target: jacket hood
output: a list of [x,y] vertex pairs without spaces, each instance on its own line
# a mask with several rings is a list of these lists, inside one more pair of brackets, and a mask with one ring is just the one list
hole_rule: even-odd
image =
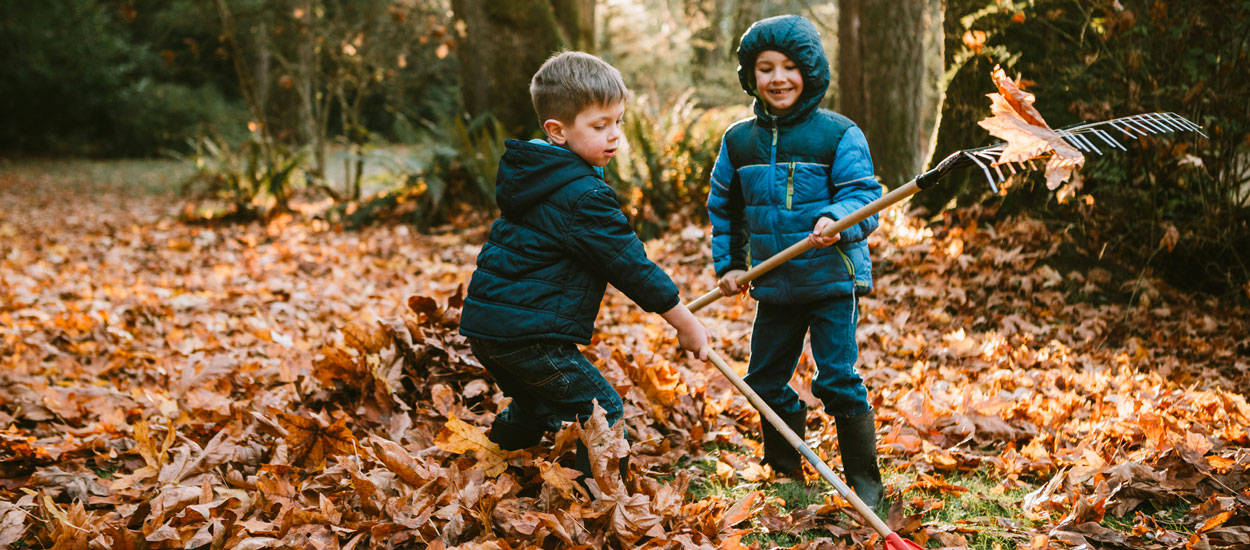
[[[808,19],[795,15],[782,15],[761,20],[755,23],[744,33],[737,51],[739,61],[738,76],[744,91],[756,98],[753,107],[756,115],[763,120],[785,124],[804,119],[821,104],[830,84],[830,67],[817,29]],[[756,92],[753,66],[756,58],[764,50],[774,50],[782,53],[797,63],[803,78],[803,90],[793,111],[779,118],[767,113],[766,105]]]
[[496,181],[496,201],[504,217],[513,218],[520,216],[551,194],[569,183],[586,176],[601,177],[596,169],[572,151],[541,141],[525,141],[508,139],[505,143],[506,150],[501,159]]

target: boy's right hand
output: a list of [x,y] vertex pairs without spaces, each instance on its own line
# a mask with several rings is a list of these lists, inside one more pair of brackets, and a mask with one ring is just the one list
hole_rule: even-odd
[[731,270],[724,275],[718,282],[718,287],[723,296],[729,296],[740,293],[746,290],[746,287],[739,285],[738,280],[740,276],[746,273],[744,270]]
[[678,338],[680,346],[685,350],[692,353],[701,361],[707,361],[710,348],[709,340],[710,336],[706,328],[696,320],[693,324],[688,327],[678,328]]
[[706,361],[710,350],[710,336],[707,330],[694,316],[685,305],[679,302],[677,305],[662,314],[666,321],[677,330],[679,345],[685,350],[695,354],[702,361]]

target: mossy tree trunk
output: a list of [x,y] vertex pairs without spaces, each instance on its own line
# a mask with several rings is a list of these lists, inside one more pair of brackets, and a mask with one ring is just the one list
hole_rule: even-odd
[[465,35],[458,49],[461,78],[461,94],[465,107],[472,117],[489,113],[501,122],[509,135],[516,137],[529,137],[539,131],[539,125],[534,114],[528,90],[532,75],[550,55],[564,48],[590,49],[594,42],[594,0],[451,0],[455,17],[464,23]]
[[[946,74],[940,120],[937,130],[933,159],[939,160],[956,151],[986,145],[992,142],[991,136],[976,123],[989,114],[989,101],[985,95],[996,90],[989,76],[994,63],[985,55],[972,55],[961,42],[965,28],[962,19],[988,5],[990,0],[946,0],[944,19],[945,49],[944,61]],[[973,202],[982,196],[980,191],[986,188],[985,179],[979,170],[965,169],[951,173],[943,184],[916,196],[912,204],[936,213],[957,197],[962,204]],[[970,183],[976,186],[976,193],[963,193]]]
[[940,97],[938,88],[943,60],[941,0],[906,1],[888,0],[842,0],[839,4],[838,49],[838,86],[837,109],[855,121],[865,133],[871,149],[876,172],[890,189],[903,184],[920,171],[930,156]]

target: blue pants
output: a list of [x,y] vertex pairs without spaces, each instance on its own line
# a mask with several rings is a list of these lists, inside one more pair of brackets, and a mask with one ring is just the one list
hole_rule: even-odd
[[858,311],[856,296],[845,296],[810,304],[780,304],[758,303],[751,341],[751,356],[746,381],[780,416],[804,410],[798,395],[788,384],[793,375],[802,352],[805,334],[811,331],[811,345],[817,370],[810,390],[823,403],[826,414],[846,419],[870,411],[864,383],[854,366],[858,356],[856,333]]
[[469,338],[470,347],[474,355],[493,377],[505,395],[513,399],[510,405],[496,416],[491,429],[491,439],[508,449],[520,449],[538,444],[546,431],[558,430],[565,421],[583,421],[590,418],[595,400],[605,410],[608,423],[613,424],[623,416],[623,402],[615,390],[592,363],[585,358],[575,344],[564,342],[503,343]]

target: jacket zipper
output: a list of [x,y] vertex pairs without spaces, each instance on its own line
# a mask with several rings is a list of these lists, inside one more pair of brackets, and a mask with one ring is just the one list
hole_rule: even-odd
[[786,210],[792,210],[792,199],[794,191],[793,182],[794,182],[795,162],[792,160],[789,164],[789,172],[786,189]]
[[771,181],[777,165],[777,159],[778,129],[776,125],[776,121],[774,118],[772,129],[771,127],[772,141],[770,153],[770,188],[771,186]]
[[852,261],[846,253],[836,244],[832,245],[837,251],[841,257],[850,275],[853,289],[856,286],[855,269]]

